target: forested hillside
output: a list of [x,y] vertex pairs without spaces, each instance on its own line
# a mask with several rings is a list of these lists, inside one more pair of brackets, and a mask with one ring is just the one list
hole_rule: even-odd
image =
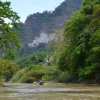
[[36,37],[41,36],[39,35],[43,32],[47,34],[49,34],[53,33],[54,29],[60,29],[64,27],[65,23],[64,21],[68,19],[69,19],[72,14],[72,12],[79,10],[81,8],[82,0],[65,0],[65,1],[61,3],[58,7],[56,7],[54,11],[44,11],[43,13],[39,13],[39,12],[28,15],[28,16],[25,21],[25,23],[19,23],[19,25],[21,28],[20,32],[21,34],[20,38],[22,45],[25,45],[23,46],[27,45],[32,42],[35,38]]
[[100,22],[100,1],[98,0],[84,0],[81,10],[75,12],[69,21],[67,21],[65,29],[65,39],[67,43],[66,47],[64,47],[58,61],[58,66],[61,70],[66,71],[64,70],[68,71],[69,74],[71,74],[71,76],[74,76],[77,77],[73,79],[78,79],[78,81],[88,81],[90,84],[91,82],[98,83],[96,82],[100,83]]

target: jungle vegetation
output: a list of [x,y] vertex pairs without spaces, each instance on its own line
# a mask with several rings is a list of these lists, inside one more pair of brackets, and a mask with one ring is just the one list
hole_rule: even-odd
[[66,25],[64,29],[64,32],[65,38],[67,42],[66,47],[63,47],[62,53],[60,54],[58,62],[58,68],[64,71],[67,70],[69,74],[71,74],[77,77],[78,80],[77,81],[81,82],[85,81],[86,82],[99,82],[100,76],[100,1],[98,0],[84,0],[82,6],[82,7],[79,11],[75,12],[69,21],[66,21]]
[[[20,56],[14,60],[13,59],[14,64],[11,65],[17,66],[18,69],[16,69],[17,70],[13,77],[7,72],[7,75],[5,73],[2,74],[7,78],[4,79],[9,80],[12,82],[20,82],[31,83],[35,81],[37,81],[41,78],[45,81],[52,81],[63,82],[68,83],[66,82],[78,83],[82,82],[87,83],[100,83],[100,1],[98,0],[84,0],[81,8],[79,11],[74,12],[70,19],[71,20],[66,20],[66,23],[65,28],[64,26],[62,30],[55,30],[55,33],[58,39],[50,42],[49,45],[51,51],[45,51],[47,50],[41,51],[41,50],[33,53],[27,56]],[[6,66],[5,65],[1,63],[0,67],[3,68],[2,66]],[[8,75],[9,75],[9,79],[7,76]],[[15,70],[15,68],[11,67]],[[11,77],[11,81],[10,79]]]
[[[12,61],[11,60],[15,58],[17,56],[16,49],[20,48],[19,33],[16,33],[12,28],[12,27],[16,29],[19,29],[18,25],[19,19],[20,18],[17,13],[13,11],[10,7],[10,4],[12,3],[8,2],[3,2],[0,0],[0,80],[1,82],[3,78],[7,81],[14,75],[18,68],[19,67],[15,67],[18,66]],[[10,22],[6,22],[7,19]]]

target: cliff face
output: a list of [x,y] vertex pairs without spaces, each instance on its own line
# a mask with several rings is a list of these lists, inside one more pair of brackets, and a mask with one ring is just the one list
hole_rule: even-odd
[[59,29],[63,28],[65,24],[65,20],[68,20],[74,11],[76,11],[80,9],[82,4],[82,0],[66,0],[63,2],[56,8],[55,9],[54,11],[45,11],[42,13],[36,12],[38,13],[32,14],[30,14],[27,18],[25,22],[26,23],[19,23],[19,25],[21,28],[20,32],[21,34],[20,38],[22,45],[27,45],[31,43],[37,38],[38,38],[38,40],[41,35],[41,33],[44,34],[42,33],[49,35],[53,33],[54,29]]

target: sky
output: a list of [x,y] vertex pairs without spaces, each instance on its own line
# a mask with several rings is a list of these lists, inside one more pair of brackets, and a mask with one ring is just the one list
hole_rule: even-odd
[[29,16],[31,14],[39,12],[41,13],[46,10],[48,11],[52,11],[64,1],[65,0],[2,0],[3,2],[8,1],[12,2],[11,3],[11,6],[9,7],[11,7],[13,11],[17,12],[20,17],[21,17],[20,20],[22,22],[24,22],[26,20],[27,16]]

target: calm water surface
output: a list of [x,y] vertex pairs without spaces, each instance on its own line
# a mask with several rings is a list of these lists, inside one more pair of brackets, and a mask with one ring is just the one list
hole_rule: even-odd
[[5,84],[5,87],[0,87],[0,100],[100,100],[100,86],[95,85],[90,86],[86,85],[73,85],[57,84],[57,85],[54,83],[48,83],[44,85],[34,84],[22,84],[16,83],[12,84],[8,83],[10,84]]

